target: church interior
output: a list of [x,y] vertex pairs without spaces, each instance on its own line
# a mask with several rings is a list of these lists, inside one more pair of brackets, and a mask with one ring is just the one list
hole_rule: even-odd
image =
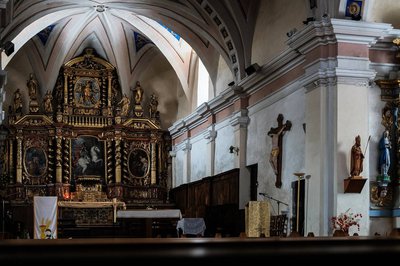
[[[0,178],[1,220],[0,261],[29,263],[58,257],[73,264],[78,259],[106,264],[125,260],[147,261],[152,260],[183,262],[195,257],[202,261],[234,261],[238,259],[282,257],[295,262],[310,256],[330,258],[334,255],[371,257],[396,255],[400,247],[400,119],[400,3],[395,0],[218,0],[78,0],[0,0]],[[46,254],[37,256],[45,248]]]

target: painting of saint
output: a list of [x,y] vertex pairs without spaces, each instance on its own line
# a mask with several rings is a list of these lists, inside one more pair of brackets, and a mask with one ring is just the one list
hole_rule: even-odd
[[104,153],[104,143],[100,141],[95,137],[89,136],[81,136],[76,139],[72,139],[71,163],[72,161],[72,173],[74,177],[83,176],[95,176],[104,177],[105,170]]
[[40,177],[44,175],[46,173],[47,165],[47,160],[46,155],[42,148],[30,147],[25,152],[25,156],[24,165],[26,173],[30,176],[36,177]]
[[129,171],[134,177],[138,177],[140,178],[144,177],[148,175],[149,167],[149,160],[148,155],[146,151],[142,149],[134,149],[129,155]]
[[80,78],[76,83],[74,88],[75,102],[76,106],[81,107],[95,108],[99,107],[100,103],[100,90],[98,82],[95,79],[91,78]]

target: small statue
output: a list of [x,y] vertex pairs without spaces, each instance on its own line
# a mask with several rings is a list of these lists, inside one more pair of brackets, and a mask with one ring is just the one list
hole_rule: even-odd
[[149,108],[149,112],[150,118],[155,118],[157,113],[158,103],[158,97],[154,94],[152,94],[150,99]]
[[121,116],[127,116],[129,112],[130,100],[129,98],[125,93],[123,97],[121,100],[118,104],[119,107],[120,105],[121,111]]
[[37,97],[38,83],[36,79],[34,78],[33,73],[30,73],[30,78],[27,82],[27,86],[29,90],[29,96],[31,100],[36,99]]
[[380,153],[379,158],[379,164],[380,172],[381,174],[384,179],[388,177],[388,173],[391,161],[390,158],[390,154],[391,144],[389,138],[389,131],[385,130],[379,142],[379,149]]
[[141,105],[142,100],[143,96],[143,90],[141,86],[139,81],[136,82],[136,86],[133,90],[134,92],[134,96],[135,104],[137,105]]
[[14,101],[13,108],[14,106],[13,110],[15,114],[21,113],[22,111],[22,96],[19,89],[18,87],[14,94]]
[[355,139],[355,143],[352,147],[351,152],[351,169],[350,173],[351,177],[359,177],[361,172],[363,171],[363,162],[364,156],[361,149],[361,138],[358,134]]
[[44,109],[45,113],[52,113],[53,111],[52,100],[53,98],[49,90],[48,90],[45,95],[44,100]]

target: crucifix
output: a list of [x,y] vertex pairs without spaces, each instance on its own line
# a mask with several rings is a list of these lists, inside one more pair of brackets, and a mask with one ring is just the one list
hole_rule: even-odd
[[285,132],[290,130],[292,125],[288,119],[284,125],[283,122],[283,115],[279,113],[277,120],[279,125],[275,128],[271,128],[268,134],[272,139],[272,146],[269,161],[273,169],[276,176],[276,180],[275,185],[279,189],[282,185],[281,177],[282,159],[282,142],[283,136]]

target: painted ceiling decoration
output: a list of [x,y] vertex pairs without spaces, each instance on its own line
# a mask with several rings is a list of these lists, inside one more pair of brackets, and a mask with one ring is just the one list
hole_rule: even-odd
[[133,31],[135,43],[136,53],[140,51],[140,49],[144,47],[146,44],[151,43],[152,43],[151,41],[141,34],[137,32]]
[[55,26],[55,24],[51,25],[50,25],[38,33],[37,35],[41,41],[44,47],[46,45],[47,41],[49,38],[51,33]]
[[173,31],[166,26],[164,25],[160,22],[158,23],[162,26],[169,32],[179,41],[181,38],[179,34]]

